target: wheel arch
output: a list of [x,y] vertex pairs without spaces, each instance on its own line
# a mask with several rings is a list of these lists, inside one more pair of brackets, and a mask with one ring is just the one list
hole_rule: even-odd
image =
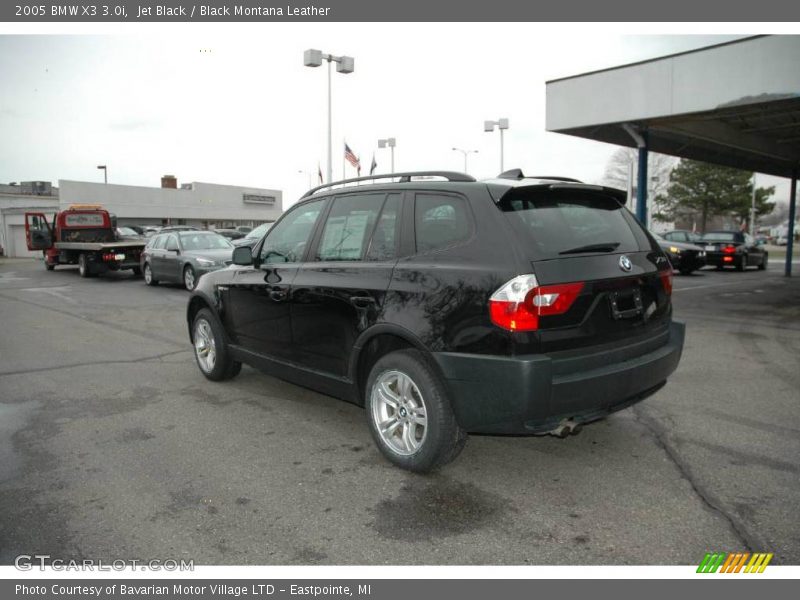
[[411,332],[399,326],[388,324],[378,324],[361,333],[354,345],[349,368],[349,376],[355,388],[357,402],[361,405],[365,405],[366,395],[366,382],[373,365],[383,356],[394,351],[404,349],[415,349],[422,353],[429,363],[440,375],[438,366],[421,340]]

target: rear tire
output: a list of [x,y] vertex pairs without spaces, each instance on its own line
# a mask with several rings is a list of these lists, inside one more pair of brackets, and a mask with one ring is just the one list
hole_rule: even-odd
[[418,350],[410,349],[390,353],[377,360],[370,373],[365,390],[367,419],[374,440],[383,455],[392,463],[406,470],[417,472],[426,472],[442,466],[452,461],[460,454],[467,440],[467,435],[457,423],[445,388],[440,378]]
[[142,275],[142,271],[140,267],[134,267],[130,270],[132,270],[133,275],[137,277],[141,277]]
[[213,381],[221,381],[233,378],[241,371],[242,364],[232,359],[226,340],[223,327],[213,313],[209,309],[205,308],[199,311],[195,317],[192,327],[192,340],[196,362],[205,377]]
[[81,277],[86,278],[91,277],[93,274],[92,268],[87,257],[86,253],[81,253],[78,259],[78,263],[79,273]]
[[768,265],[768,253],[764,252],[762,256],[762,260],[758,267],[759,270],[766,270]]
[[685,276],[692,275],[690,274],[694,271],[693,270],[688,268],[684,268],[679,271],[681,275]]
[[151,268],[150,263],[145,262],[143,271],[145,284],[150,286],[154,286],[158,285],[158,281],[154,279]]
[[747,255],[742,255],[739,260],[736,264],[736,270],[742,272],[740,271],[744,271],[748,261],[748,259]]

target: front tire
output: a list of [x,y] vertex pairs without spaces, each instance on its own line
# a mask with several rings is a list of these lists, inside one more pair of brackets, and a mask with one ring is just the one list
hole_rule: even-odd
[[371,370],[366,387],[366,412],[371,433],[382,454],[391,462],[404,469],[416,472],[426,472],[442,466],[454,460],[461,453],[468,436],[458,425],[444,386],[440,378],[418,350],[409,349],[390,353],[378,360]]
[[152,270],[149,262],[145,262],[143,270],[144,280],[146,284],[150,286],[154,286],[158,285],[158,282],[153,276]]
[[194,269],[191,265],[187,265],[184,269],[183,274],[183,280],[185,289],[190,292],[194,290],[197,284],[197,278],[196,273]]
[[192,339],[196,361],[201,371],[205,377],[213,381],[221,381],[233,378],[240,372],[242,366],[240,362],[234,361],[231,357],[222,326],[212,312],[205,307],[199,311],[195,317],[192,328]]

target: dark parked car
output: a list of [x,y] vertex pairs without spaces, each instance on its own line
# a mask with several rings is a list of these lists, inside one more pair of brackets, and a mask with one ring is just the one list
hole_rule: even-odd
[[662,234],[662,236],[665,240],[670,241],[696,244],[702,241],[702,235],[693,231],[683,230],[675,230]]
[[667,241],[662,237],[651,232],[661,248],[667,256],[673,268],[677,270],[683,275],[688,275],[706,265],[706,257],[704,248],[694,244],[672,241]]
[[182,283],[187,290],[193,290],[202,275],[223,268],[231,261],[233,246],[227,238],[210,231],[170,231],[152,236],[140,257],[145,282],[149,285],[156,285],[160,282]]
[[121,240],[139,240],[144,238],[144,236],[138,233],[134,228],[125,226],[115,228],[116,239]]
[[707,264],[715,266],[720,270],[727,266],[735,267],[738,271],[742,271],[748,266],[756,266],[762,270],[767,268],[768,262],[768,253],[765,249],[763,244],[756,242],[749,234],[739,231],[713,231],[705,234],[703,240],[707,256]]
[[242,238],[246,235],[238,230],[232,229],[214,229],[213,231],[225,237],[230,240],[237,240]]
[[238,247],[243,246],[252,248],[256,243],[260,241],[273,224],[274,223],[265,223],[260,225],[241,238],[234,241],[234,246]]
[[363,405],[375,443],[390,461],[412,471],[426,471],[453,460],[464,446],[468,432],[568,435],[587,423],[643,400],[661,388],[680,362],[685,326],[671,320],[672,268],[656,242],[624,207],[625,192],[551,178],[531,179],[516,170],[482,183],[467,175],[449,172],[398,174],[356,180],[361,186],[314,188],[280,218],[254,250],[235,248],[233,267],[203,276],[189,302],[186,316],[198,366],[206,378],[217,381],[235,377],[244,362],[289,381]]

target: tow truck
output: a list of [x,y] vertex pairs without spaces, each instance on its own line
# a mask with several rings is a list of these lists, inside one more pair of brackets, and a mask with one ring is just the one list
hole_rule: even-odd
[[59,264],[78,264],[80,277],[90,277],[110,271],[132,270],[135,275],[141,275],[140,256],[146,242],[137,240],[119,240],[116,235],[114,219],[102,206],[89,204],[75,204],[55,214],[50,223],[44,213],[32,212],[25,213],[25,231],[28,250],[42,250],[46,269],[51,271]]

